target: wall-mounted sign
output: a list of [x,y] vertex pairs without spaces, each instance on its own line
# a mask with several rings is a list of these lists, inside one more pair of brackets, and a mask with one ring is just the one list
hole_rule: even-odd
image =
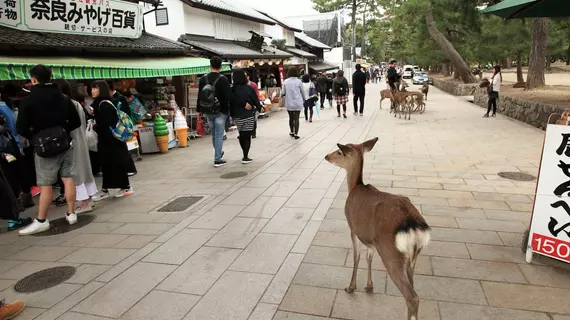
[[155,14],[156,26],[162,26],[167,25],[169,24],[168,13],[167,8],[158,8],[160,9],[156,9]]
[[138,38],[142,33],[142,24],[143,14],[141,5],[117,0],[0,0],[0,25],[27,31],[59,33],[128,38]]

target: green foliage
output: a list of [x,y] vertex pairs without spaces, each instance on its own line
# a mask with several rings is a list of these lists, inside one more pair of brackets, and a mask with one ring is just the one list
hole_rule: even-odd
[[271,45],[276,48],[280,50],[285,50],[286,46],[286,39],[274,39],[271,41]]

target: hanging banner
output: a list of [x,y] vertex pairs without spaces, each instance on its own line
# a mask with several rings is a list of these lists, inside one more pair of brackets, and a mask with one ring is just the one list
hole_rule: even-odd
[[536,196],[531,224],[527,254],[533,252],[570,263],[570,126],[549,124],[547,126]]
[[111,37],[138,38],[142,35],[142,25],[143,13],[142,6],[134,3],[115,0],[0,0],[0,25],[26,31],[87,35]]

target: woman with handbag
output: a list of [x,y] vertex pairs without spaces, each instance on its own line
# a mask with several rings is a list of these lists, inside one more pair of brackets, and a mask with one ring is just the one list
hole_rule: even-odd
[[304,103],[307,99],[303,90],[303,85],[301,81],[298,77],[298,69],[294,66],[289,68],[287,75],[288,78],[283,82],[282,95],[282,102],[287,110],[289,115],[290,136],[296,139],[301,139],[298,135],[299,129],[299,119],[301,111],[304,107]]
[[253,87],[249,85],[248,77],[243,69],[236,69],[233,74],[233,82],[232,92],[236,100],[230,104],[230,115],[234,120],[239,133],[239,142],[243,152],[242,164],[248,164],[252,162],[252,159],[248,157],[255,126],[255,112],[261,108],[258,97]]
[[488,87],[487,88],[489,98],[488,101],[488,109],[484,117],[488,118],[492,108],[493,112],[491,116],[494,117],[496,116],[497,102],[501,85],[502,79],[501,69],[499,65],[494,65],[494,72]]
[[92,198],[95,202],[110,198],[109,189],[119,189],[119,192],[115,194],[116,198],[126,197],[135,194],[130,185],[128,174],[128,167],[130,156],[126,143],[116,138],[112,132],[119,121],[118,111],[112,101],[113,99],[107,82],[103,80],[98,80],[92,83],[91,89],[94,100],[92,106],[94,110],[95,120],[95,130],[98,136],[97,153],[98,153],[103,175],[103,181],[102,188],[99,193]]
[[306,98],[304,102],[304,112],[305,120],[312,123],[313,113],[313,108],[315,105],[315,101],[314,96],[317,95],[316,88],[315,84],[311,80],[309,75],[305,73],[302,77],[303,92]]

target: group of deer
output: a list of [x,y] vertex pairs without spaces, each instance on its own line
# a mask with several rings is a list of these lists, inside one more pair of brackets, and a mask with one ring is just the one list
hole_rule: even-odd
[[381,92],[380,108],[382,108],[381,104],[384,99],[388,98],[392,101],[390,113],[394,112],[394,118],[398,113],[400,119],[403,112],[405,119],[411,120],[411,113],[418,111],[421,115],[425,111],[426,105],[425,100],[427,100],[427,96],[429,89],[429,84],[423,84],[421,92],[414,91],[408,92],[406,88],[408,87],[407,83],[403,81],[399,90],[384,89]]

